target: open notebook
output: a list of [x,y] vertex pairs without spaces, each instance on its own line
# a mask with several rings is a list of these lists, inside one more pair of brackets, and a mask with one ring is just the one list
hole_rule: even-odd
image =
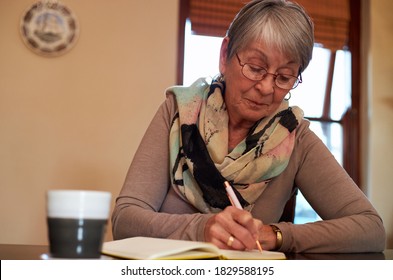
[[258,259],[286,259],[285,254],[280,252],[266,251],[259,252],[258,250],[249,251],[222,250],[210,243],[180,240],[154,238],[146,237],[133,237],[120,240],[104,242],[102,250],[102,254],[124,259],[137,259],[141,260],[156,259],[231,259],[235,260]]

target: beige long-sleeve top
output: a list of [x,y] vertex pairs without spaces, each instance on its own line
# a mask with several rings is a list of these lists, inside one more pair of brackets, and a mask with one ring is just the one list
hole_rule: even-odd
[[[309,128],[309,122],[305,119],[297,128],[296,143],[287,168],[278,176],[271,181],[266,189],[257,200],[251,212],[254,218],[258,218],[265,224],[274,224],[282,230],[283,242],[280,251],[287,252],[378,252],[384,250],[386,235],[382,220],[367,198],[339,164],[323,143]],[[124,185],[117,199],[112,216],[113,235],[115,240],[135,236],[141,236],[204,241],[204,228],[207,221],[213,214],[202,214],[177,195],[171,187],[169,171],[169,133],[172,119],[176,111],[176,104],[173,96],[169,95],[156,113],[142,140],[129,169]],[[300,189],[306,199],[324,221],[305,224],[277,223],[290,196],[294,183]]]

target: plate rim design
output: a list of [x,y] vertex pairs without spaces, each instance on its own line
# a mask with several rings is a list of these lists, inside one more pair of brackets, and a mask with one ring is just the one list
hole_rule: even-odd
[[29,49],[38,54],[45,56],[58,56],[67,52],[73,48],[79,36],[79,23],[76,17],[70,9],[63,4],[58,2],[44,2],[40,1],[33,4],[26,10],[21,19],[20,24],[20,32],[24,43]]

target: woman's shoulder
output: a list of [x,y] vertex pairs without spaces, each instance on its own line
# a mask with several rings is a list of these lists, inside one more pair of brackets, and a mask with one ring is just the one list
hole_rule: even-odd
[[296,141],[297,146],[308,147],[313,146],[316,144],[324,146],[323,142],[316,133],[312,130],[311,126],[311,122],[307,118],[303,118],[298,126],[297,125],[296,132]]
[[171,120],[176,113],[177,112],[177,108],[176,101],[174,96],[169,94],[166,94],[165,99],[161,104],[157,112],[157,115],[160,115],[165,119]]
[[297,133],[307,133],[313,130],[310,129],[310,120],[307,120],[309,119],[303,117],[300,122],[296,130],[297,130]]

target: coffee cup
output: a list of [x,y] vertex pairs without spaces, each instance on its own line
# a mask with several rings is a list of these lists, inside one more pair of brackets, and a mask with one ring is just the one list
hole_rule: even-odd
[[102,245],[104,240],[106,230],[109,216],[111,201],[111,193],[102,191],[80,190],[49,190],[47,193],[47,214],[48,236],[50,248],[50,256],[54,258],[100,258]]

